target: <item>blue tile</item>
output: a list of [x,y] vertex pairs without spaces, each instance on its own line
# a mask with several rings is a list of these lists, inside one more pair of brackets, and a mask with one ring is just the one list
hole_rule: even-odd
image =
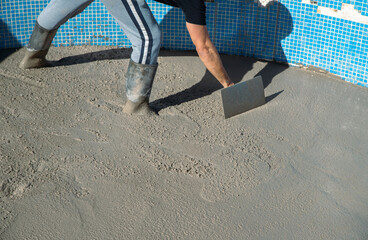
[[[212,40],[220,52],[230,54],[249,56],[281,62],[286,62],[292,65],[300,64],[311,65],[322,68],[340,76],[347,81],[367,87],[368,45],[367,37],[368,31],[368,25],[318,14],[317,6],[327,7],[340,10],[343,3],[352,5],[365,16],[368,16],[368,0],[317,0],[317,4],[305,4],[298,0],[280,0],[266,9],[258,6],[254,0],[217,0],[213,3],[206,3],[207,11],[207,27]],[[53,42],[54,46],[85,45],[111,45],[130,48],[131,44],[115,20],[110,16],[100,0],[96,0],[80,14],[66,22],[59,30]],[[14,0],[1,0],[0,5],[0,48],[7,48],[25,46],[30,36],[37,17],[49,1],[45,0],[22,1]],[[195,48],[186,29],[184,16],[181,10],[158,3],[152,0],[147,0],[148,4],[161,27],[163,34],[162,47],[177,50],[191,50]]]

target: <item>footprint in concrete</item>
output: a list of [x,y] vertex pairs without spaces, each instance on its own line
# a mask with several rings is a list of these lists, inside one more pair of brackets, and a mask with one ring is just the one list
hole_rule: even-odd
[[0,68],[0,75],[13,80],[21,81],[21,82],[34,87],[41,88],[45,87],[47,85],[44,83],[39,81],[38,78],[33,78],[31,75],[30,77],[20,73],[17,73],[17,71],[10,71],[6,69],[2,68]]
[[32,129],[38,133],[42,133],[49,136],[55,136],[60,138],[63,139],[63,138],[70,139],[70,138],[79,142],[87,142],[104,143],[108,143],[110,139],[109,140],[109,136],[101,132],[101,130],[97,130],[86,128],[73,127],[69,128],[59,127],[61,128],[49,128],[41,129],[43,128]]
[[123,107],[115,103],[111,103],[104,100],[93,97],[90,97],[87,101],[87,102],[95,107],[103,110],[106,111],[114,113],[122,113],[123,109]]

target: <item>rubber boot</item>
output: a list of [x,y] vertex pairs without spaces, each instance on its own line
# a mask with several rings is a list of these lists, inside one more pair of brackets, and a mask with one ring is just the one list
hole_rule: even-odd
[[135,61],[130,60],[126,76],[126,94],[128,99],[122,111],[129,114],[142,115],[159,115],[149,107],[149,99],[151,91],[154,78],[157,70],[158,64],[140,64],[133,62]]
[[43,28],[36,22],[35,26],[32,33],[31,37],[27,46],[26,54],[25,55],[19,66],[20,68],[25,69],[45,67],[50,66],[49,62],[45,58],[46,54],[47,54],[50,47],[52,41],[57,31],[57,29],[49,31]]

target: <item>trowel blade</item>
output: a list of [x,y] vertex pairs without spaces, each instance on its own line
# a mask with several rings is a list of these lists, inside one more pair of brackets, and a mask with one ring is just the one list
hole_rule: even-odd
[[263,83],[261,75],[254,78],[243,82],[241,82],[236,84],[230,87],[225,88],[221,90],[222,101],[225,119],[233,116],[247,111],[262,105],[265,104],[265,97]]

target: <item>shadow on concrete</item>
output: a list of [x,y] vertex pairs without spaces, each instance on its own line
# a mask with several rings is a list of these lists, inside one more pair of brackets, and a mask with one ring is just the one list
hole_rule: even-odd
[[[235,38],[239,36],[243,37],[246,44],[252,44],[253,48],[249,47],[246,54],[253,58],[244,58],[246,61],[234,62],[231,56],[222,55],[222,59],[224,66],[233,82],[237,83],[241,81],[246,73],[253,69],[253,65],[258,61],[265,61],[263,60],[258,60],[257,57],[270,58],[265,55],[272,56],[267,62],[266,66],[253,77],[262,76],[264,88],[271,84],[273,78],[288,68],[286,57],[282,48],[281,41],[285,38],[292,32],[293,26],[291,15],[285,6],[278,2],[266,10],[260,11],[247,17],[245,24],[254,24],[260,19],[268,19],[273,16],[277,20],[273,27],[272,42],[267,42],[261,41],[268,33],[269,29],[272,29],[272,24],[258,24],[255,32],[237,33],[232,33],[231,38]],[[154,101],[150,104],[157,112],[167,107],[177,105],[203,97],[209,95],[223,87],[212,75],[207,69],[205,74],[200,81],[191,87],[175,94]],[[186,29],[184,20],[178,21],[181,11],[180,9],[174,8],[166,14],[160,26],[164,34],[164,44],[165,42],[165,33],[170,34],[170,29],[175,29],[174,34],[182,35]],[[229,19],[227,23],[221,23],[224,29],[232,29],[233,19]],[[281,91],[265,98],[267,103],[283,92]],[[242,29],[250,29],[250,27],[245,27]],[[177,56],[181,56],[179,51]],[[246,4],[255,4],[249,2]],[[166,44],[170,46],[170,42]],[[174,37],[170,36],[171,40]],[[177,38],[181,36],[174,36]]]
[[[0,18],[0,41],[1,39],[0,46],[0,50],[1,48],[0,55],[0,63],[6,59],[9,56],[18,50],[19,47],[21,47],[21,45],[17,39],[13,35],[10,31],[6,23],[1,20]],[[10,46],[12,48],[7,48]]]
[[126,48],[118,48],[114,49],[111,49],[103,50],[95,52],[88,53],[71,56],[62,58],[60,60],[56,61],[48,61],[51,63],[51,67],[54,66],[65,66],[81,64],[91,62],[105,60],[110,60],[129,59],[131,54],[132,49]]
[[[177,93],[154,101],[150,103],[151,107],[158,111],[171,106],[179,105],[183,103],[195,100],[209,95],[216,91],[222,89],[222,86],[210,72],[207,69],[205,73],[200,81],[189,88]],[[258,60],[248,57],[242,57],[241,61],[235,62],[234,60],[234,56],[226,55],[221,56],[224,65],[230,77],[234,83],[239,83],[243,78],[245,74],[253,68],[253,64],[257,62]],[[257,75],[261,75],[263,80],[264,86],[267,87],[274,77],[288,68],[287,65],[271,62],[269,62]],[[266,97],[266,103],[271,101],[284,91],[279,92]],[[179,51],[176,56],[183,56]],[[194,51],[192,55],[197,55]]]

